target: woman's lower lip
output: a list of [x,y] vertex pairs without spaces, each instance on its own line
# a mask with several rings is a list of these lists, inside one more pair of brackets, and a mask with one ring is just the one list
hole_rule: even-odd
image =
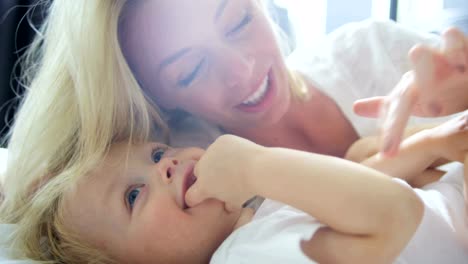
[[244,112],[251,113],[256,113],[264,111],[270,106],[276,92],[276,88],[273,74],[272,74],[270,70],[269,77],[268,75],[269,79],[268,89],[262,100],[256,104],[251,106],[243,104],[239,104],[236,108]]

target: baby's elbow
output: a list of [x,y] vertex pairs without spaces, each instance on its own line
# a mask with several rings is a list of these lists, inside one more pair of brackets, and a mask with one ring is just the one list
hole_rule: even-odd
[[390,222],[388,224],[396,230],[400,230],[404,232],[408,237],[412,237],[413,233],[415,232],[421,221],[424,213],[424,205],[421,199],[411,187],[403,186],[399,192],[395,196],[396,198],[393,204],[392,215],[394,216],[389,218]]
[[395,199],[388,209],[387,212],[386,220],[382,222],[379,233],[376,240],[379,241],[382,251],[377,251],[375,256],[377,263],[393,263],[393,260],[397,258],[409,242],[413,236],[421,222],[424,212],[424,205],[422,201],[412,189],[408,188],[404,188],[395,195]]

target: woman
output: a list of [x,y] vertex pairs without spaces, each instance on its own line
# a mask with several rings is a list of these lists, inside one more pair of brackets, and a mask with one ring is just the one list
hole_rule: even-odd
[[[250,0],[226,1],[207,0],[202,3],[186,0],[136,1],[79,1],[55,0],[50,5],[48,18],[24,60],[31,66],[25,74],[26,94],[13,126],[8,144],[9,154],[7,177],[4,183],[4,200],[0,206],[1,223],[15,223],[26,226],[38,219],[22,218],[24,210],[34,210],[33,217],[48,219],[47,205],[30,202],[31,195],[43,183],[59,173],[74,181],[74,175],[81,175],[102,160],[112,143],[128,139],[132,142],[142,142],[149,138],[158,139],[165,125],[153,100],[170,109],[181,109],[219,124],[226,130],[248,138],[263,145],[288,147],[342,156],[349,145],[360,135],[368,133],[374,122],[362,123],[351,114],[351,107],[353,99],[386,93],[406,70],[406,52],[415,43],[432,41],[386,23],[368,23],[350,26],[332,34],[321,55],[306,61],[293,60],[303,55],[297,52],[290,62],[301,70],[301,74],[287,70],[268,20],[257,1]],[[171,28],[172,32],[186,28],[182,33],[169,36],[167,31],[157,39],[171,38],[188,39],[188,34],[208,37],[200,42],[215,45],[216,49],[203,45],[200,53],[193,53],[195,47],[190,47],[164,61],[165,71],[178,60],[188,57],[189,65],[184,63],[166,74],[181,85],[187,85],[198,74],[208,70],[207,63],[214,60],[220,63],[208,68],[215,73],[194,81],[210,90],[181,96],[184,89],[180,89],[164,98],[164,90],[172,86],[155,78],[160,75],[153,67],[164,48],[177,48],[174,43],[155,43],[154,32],[144,27],[132,27],[149,23],[153,31]],[[26,246],[32,250],[40,248],[40,241],[30,240]],[[206,17],[206,23],[190,29],[191,23]],[[147,48],[145,54],[131,54],[139,49],[138,43]],[[143,40],[134,36],[135,30],[148,33]],[[265,89],[265,83],[268,94],[255,94],[259,88]],[[50,197],[60,198],[60,191],[52,191]],[[236,106],[243,103],[239,112],[225,106]],[[59,190],[64,182],[56,181],[57,187],[50,190]],[[208,93],[213,101],[209,104],[208,98],[199,98]],[[204,60],[203,51],[214,56]],[[139,62],[140,57],[153,64],[149,65]],[[370,58],[369,62],[358,64],[362,58]],[[191,102],[191,108],[182,106],[182,102]],[[144,68],[152,71],[147,74],[139,71]],[[215,32],[213,18],[219,24]],[[181,24],[163,24],[177,20]],[[375,92],[372,87],[386,88]],[[138,79],[134,79],[129,63]],[[164,15],[171,15],[168,20],[162,19]],[[213,22],[208,29],[208,21]],[[121,48],[125,51],[126,61]]]
[[220,126],[224,132],[235,134],[267,146],[279,146],[327,154],[342,157],[352,142],[360,137],[374,132],[375,123],[357,118],[352,112],[352,101],[366,97],[387,94],[403,74],[409,70],[408,50],[418,43],[438,45],[440,39],[436,36],[417,34],[389,22],[365,22],[346,26],[333,33],[322,43],[305,51],[301,50],[295,51],[286,62],[275,39],[275,31],[259,1],[251,0],[230,1],[206,1],[202,4],[197,2],[180,0],[172,1],[159,1],[133,2],[125,6],[120,24],[120,42],[129,64],[142,87],[157,104],[169,112],[169,118],[174,115],[171,111],[187,113]]

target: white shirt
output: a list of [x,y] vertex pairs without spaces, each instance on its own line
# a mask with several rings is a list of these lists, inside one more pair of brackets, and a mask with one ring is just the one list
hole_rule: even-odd
[[[238,229],[225,240],[212,257],[211,264],[239,264],[243,263],[270,264],[281,264],[286,263],[305,264],[316,263],[304,255],[299,246],[301,240],[310,239],[322,225],[310,215],[287,205],[267,199],[260,207],[251,222]],[[424,214],[421,222],[411,240],[394,263],[401,264],[431,264],[446,263],[457,264],[468,263],[468,246],[462,238],[468,238],[464,205],[463,186],[463,165],[458,163],[439,181],[426,186],[423,190],[419,189],[414,189],[416,193],[424,203]],[[395,179],[399,182],[409,187],[403,180]]]

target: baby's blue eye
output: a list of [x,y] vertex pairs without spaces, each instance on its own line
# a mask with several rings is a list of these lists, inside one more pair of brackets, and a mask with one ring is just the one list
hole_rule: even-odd
[[139,195],[141,191],[141,187],[140,187],[132,190],[128,193],[126,198],[128,205],[130,209],[133,209],[134,205],[135,202]]
[[165,149],[157,148],[159,149],[155,149],[152,153],[152,159],[154,163],[156,163],[160,162],[164,155],[165,151]]

